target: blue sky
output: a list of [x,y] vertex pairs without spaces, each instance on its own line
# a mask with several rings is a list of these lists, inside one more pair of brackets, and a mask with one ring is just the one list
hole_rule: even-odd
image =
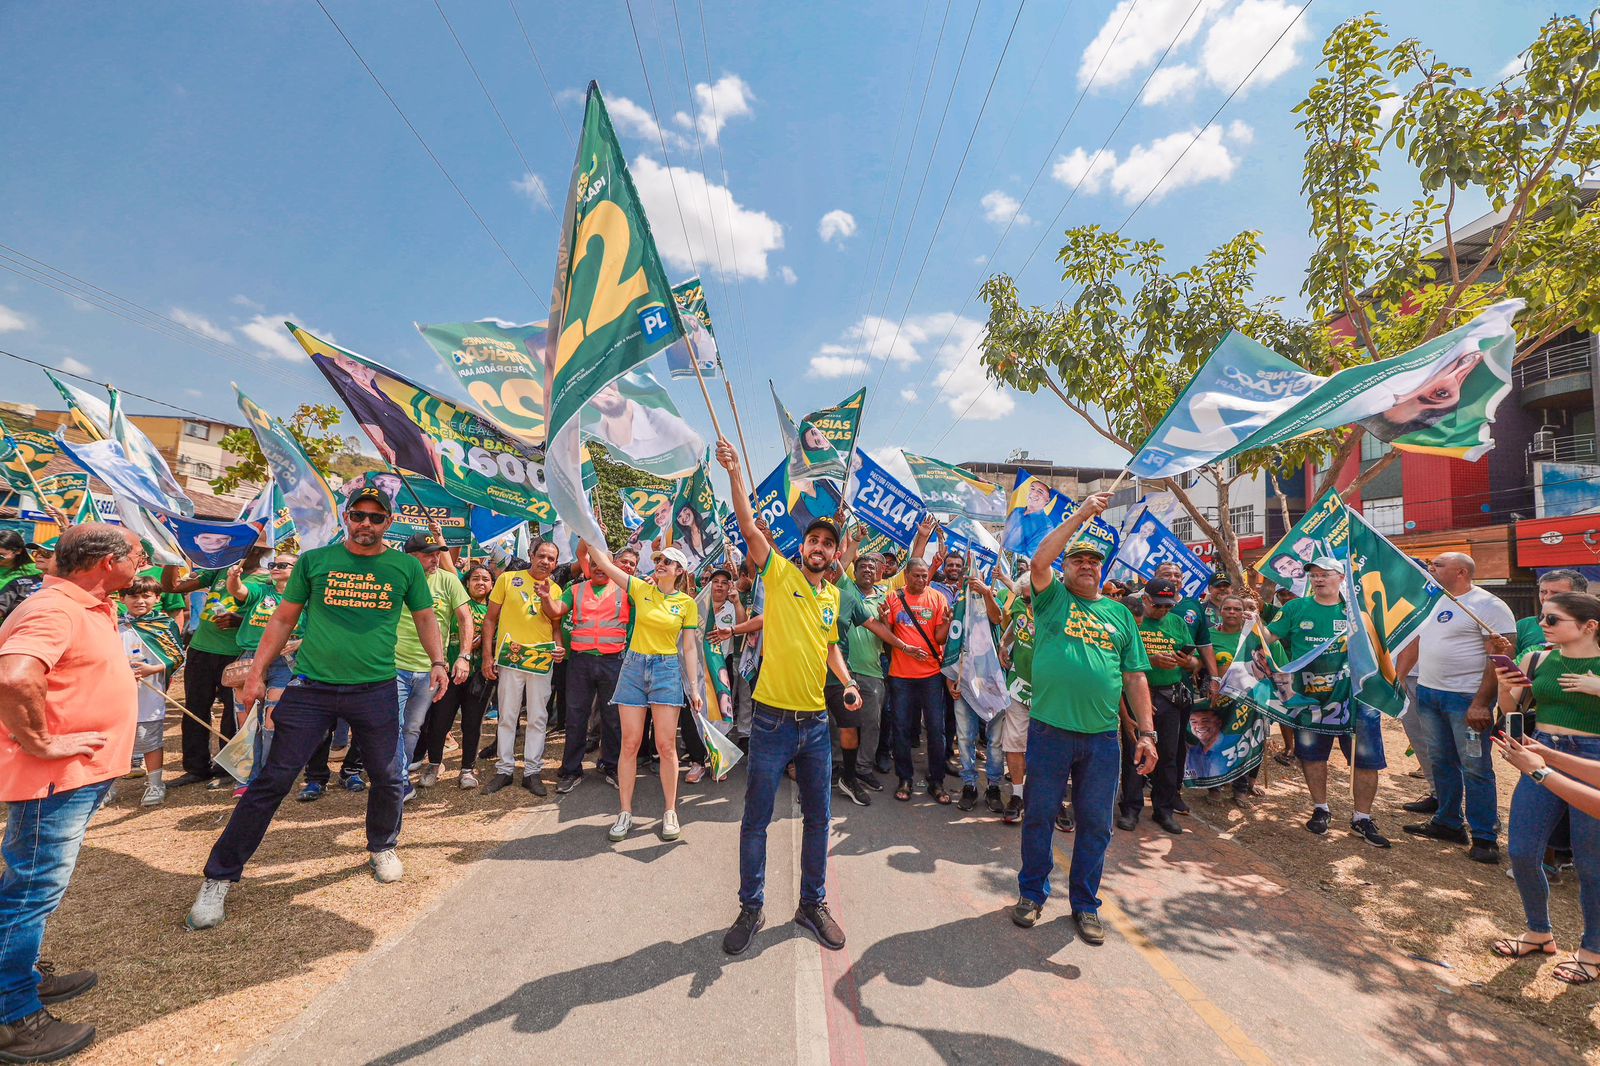
[[[10,271],[0,270],[0,347],[224,419],[237,419],[230,380],[278,415],[331,395],[278,323],[285,317],[450,393],[452,388],[411,322],[543,318],[558,229],[537,190],[543,186],[560,214],[587,80],[601,82],[673,279],[699,269],[759,466],[778,459],[767,378],[796,414],[869,386],[864,442],[965,459],[1001,459],[1014,446],[1058,462],[1118,464],[1122,458],[1051,398],[984,388],[974,343],[984,316],[972,291],[992,269],[1019,274],[1023,297],[1042,304],[1063,294],[1052,255],[1067,224],[1118,225],[1299,9],[1285,0],[1027,0],[996,77],[1016,2],[952,0],[937,54],[942,4],[704,2],[705,44],[699,3],[677,0],[694,108],[670,0],[633,0],[655,100],[652,107],[623,0],[580,5],[514,0],[557,99],[550,97],[505,0],[440,0],[538,180],[499,125],[432,2],[324,1],[533,286],[506,262],[313,1],[36,4],[0,8],[1,243],[198,330],[218,343],[198,347],[151,331]],[[1312,80],[1318,47],[1333,25],[1374,5],[1317,0],[1137,215],[1128,233],[1163,240],[1176,267],[1244,228],[1262,229],[1268,253],[1260,289],[1295,301],[1308,242],[1298,190],[1302,146],[1290,110]],[[1395,38],[1417,35],[1449,60],[1495,76],[1550,13],[1543,5],[1495,0],[1379,4]],[[7,399],[52,403],[43,373],[6,359]],[[1189,25],[1094,167],[1088,166],[1185,18]],[[693,384],[674,390],[683,410],[710,431]],[[1048,151],[1084,86],[1085,101],[1055,151]],[[660,142],[664,136],[681,204],[674,200]]]

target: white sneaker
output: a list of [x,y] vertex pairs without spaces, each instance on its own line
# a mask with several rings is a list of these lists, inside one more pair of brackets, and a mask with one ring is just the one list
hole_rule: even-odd
[[187,917],[186,924],[191,930],[202,930],[216,927],[222,923],[225,917],[224,902],[233,882],[207,879],[203,883],[196,900]]
[[430,788],[437,784],[437,782],[441,766],[434,764],[428,764],[422,770],[418,784],[422,788]]
[[151,782],[147,786],[143,794],[141,802],[142,807],[155,807],[163,803],[166,796],[166,785],[161,782]]
[[399,881],[403,875],[403,867],[396,850],[391,848],[383,851],[371,853],[369,863],[375,878],[379,883],[387,884]]
[[630,812],[623,811],[619,814],[608,834],[608,839],[613,842],[619,842],[625,839],[631,830],[633,818]]
[[676,810],[667,810],[663,817],[661,829],[661,839],[665,841],[676,841],[681,835],[681,829]]
[[469,790],[478,788],[479,782],[475,774],[470,770],[463,770],[460,775],[459,786],[462,790]]

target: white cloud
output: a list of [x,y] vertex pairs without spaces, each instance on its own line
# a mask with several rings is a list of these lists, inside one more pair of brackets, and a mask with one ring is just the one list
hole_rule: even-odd
[[793,285],[797,283],[799,279],[795,271],[787,265],[780,267],[780,276],[783,282],[787,285]]
[[725,74],[714,83],[698,83],[694,86],[695,108],[698,120],[692,123],[689,115],[683,112],[675,113],[674,120],[685,129],[698,125],[701,138],[708,144],[716,145],[722,129],[730,119],[753,115],[751,104],[755,98],[747,83],[735,74]]
[[1189,17],[1196,5],[1190,0],[1121,0],[1108,15],[1097,34],[1081,54],[1078,72],[1079,87],[1094,83],[1099,89],[1115,86],[1141,70],[1164,51],[1173,40],[1174,27],[1183,26],[1180,39],[1173,46],[1175,50],[1195,39],[1208,20],[1224,7],[1226,0],[1200,0],[1201,8]]
[[863,358],[832,355],[819,355],[813,357],[810,362],[811,372],[818,377],[825,379],[835,379],[861,374],[867,370],[869,364]]
[[928,341],[926,332],[915,318],[908,318],[898,330],[896,320],[868,314],[845,331],[840,343],[823,344],[818,351],[818,357],[861,356],[874,362],[887,359],[902,367],[921,361],[916,345]]
[[1526,62],[1522,54],[1514,56],[1496,72],[1496,80],[1501,81],[1511,78],[1523,72],[1526,67]]
[[230,303],[247,308],[249,310],[256,312],[265,311],[265,306],[247,296],[242,294],[237,294],[230,298]]
[[950,416],[975,421],[991,421],[1000,419],[1013,412],[1017,403],[1009,390],[989,380],[981,362],[981,339],[986,327],[983,323],[972,318],[940,315],[945,320],[948,337],[933,358],[943,367],[934,380]]
[[986,265],[988,262],[988,254],[979,254],[973,258],[972,262],[976,265]]
[[[658,249],[666,261],[678,270],[699,270],[702,274],[720,271],[726,277],[738,276],[765,280],[769,275],[768,256],[783,247],[783,226],[765,213],[744,208],[735,199],[728,188],[711,182],[700,172],[681,167],[668,168],[646,155],[631,163],[631,172],[649,218]],[[689,241],[685,245],[685,226]]]
[[204,394],[201,390],[193,388],[185,388],[182,391],[185,396],[192,398],[201,398]]
[[1015,198],[1000,190],[994,190],[984,195],[980,202],[986,219],[991,222],[1002,225],[1013,221],[1018,225],[1028,226],[1033,220],[1021,211],[1022,203]]
[[[257,314],[247,322],[237,327],[238,334],[265,356],[291,362],[306,362],[309,357],[299,343],[295,341],[283,324],[287,320],[303,326],[302,320],[293,313],[279,314]],[[331,334],[311,327],[304,327],[321,339],[331,342],[335,341]]]
[[1179,188],[1207,181],[1228,181],[1236,172],[1240,161],[1236,151],[1253,140],[1253,129],[1237,119],[1224,130],[1215,126],[1207,127],[1196,140],[1195,129],[1183,130],[1132,148],[1120,162],[1111,151],[1101,155],[1090,169],[1088,155],[1080,147],[1057,161],[1051,175],[1062,184],[1073,185],[1083,176],[1082,190],[1093,194],[1107,187],[1128,204],[1137,203],[1153,190],[1152,200],[1158,201]]
[[67,373],[82,376],[91,376],[95,373],[90,366],[73,357],[69,356],[61,360],[60,368]]
[[1387,131],[1390,127],[1395,116],[1404,103],[1404,95],[1397,94],[1381,101],[1378,106],[1377,128],[1380,133]]
[[[1208,82],[1220,89],[1231,92],[1248,75],[1244,91],[1277,79],[1292,70],[1299,58],[1296,48],[1309,39],[1310,31],[1304,20],[1297,20],[1300,8],[1284,0],[1242,0],[1234,8],[1218,18],[1207,33],[1200,57]],[[1261,65],[1251,73],[1259,59]]]
[[233,338],[229,332],[202,315],[173,306],[170,311],[170,317],[189,329],[215,341],[232,344]]
[[900,389],[899,395],[901,400],[908,403],[916,401],[918,394],[915,388],[908,387],[904,387]]
[[546,184],[539,176],[530,172],[525,172],[523,176],[512,183],[515,190],[522,195],[535,202],[547,207],[551,206]]
[[1190,91],[1198,84],[1201,74],[1199,68],[1185,64],[1160,68],[1153,73],[1140,100],[1145,105],[1156,105]]
[[30,323],[21,313],[4,305],[0,305],[0,333],[21,331],[29,328]]
[[[658,146],[663,133],[650,111],[625,97],[618,96],[607,99],[607,110],[614,126],[619,133],[639,137],[646,140],[651,146]],[[677,140],[674,133],[670,138]]]
[[823,215],[819,222],[818,230],[819,236],[823,242],[842,243],[857,232],[857,222],[853,215],[843,209],[834,209]]

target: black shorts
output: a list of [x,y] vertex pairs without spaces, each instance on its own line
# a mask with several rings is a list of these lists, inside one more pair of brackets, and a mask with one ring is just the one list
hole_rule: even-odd
[[825,708],[839,729],[859,729],[862,716],[862,708],[858,705],[854,710],[844,707],[844,686],[830,685],[825,687]]

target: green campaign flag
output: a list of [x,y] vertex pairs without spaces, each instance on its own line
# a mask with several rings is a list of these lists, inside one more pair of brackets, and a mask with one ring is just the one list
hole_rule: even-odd
[[863,387],[839,403],[810,413],[796,425],[769,380],[785,447],[790,457],[789,472],[791,477],[801,479],[832,478],[844,481],[860,427],[866,391]]
[[1443,591],[1432,579],[1358,513],[1350,511],[1345,597],[1351,615],[1348,644],[1352,702],[1398,718],[1405,708],[1404,679],[1397,676],[1393,659],[1416,638]]
[[90,479],[88,473],[72,472],[45,477],[37,481],[37,493],[30,489],[27,494],[34,499],[36,506],[31,509],[22,509],[22,516],[36,520],[50,520],[47,511],[55,511],[67,516],[75,525],[99,520],[99,515],[90,488]]
[[680,321],[685,330],[685,337],[668,349],[666,359],[670,376],[674,378],[694,377],[697,362],[701,377],[715,377],[722,365],[701,279],[697,276],[673,286],[672,292],[680,313]]
[[917,490],[929,511],[966,517],[979,522],[1005,522],[1007,515],[1007,494],[998,486],[983,480],[963,469],[939,460],[902,451],[917,484]]
[[1307,582],[1304,568],[1317,558],[1325,556],[1340,560],[1345,559],[1348,548],[1349,522],[1347,510],[1337,490],[1330,490],[1312,506],[1279,542],[1253,566],[1269,581],[1300,596],[1306,595]]
[[73,425],[85,434],[90,441],[109,439],[113,436],[111,427],[112,415],[110,404],[74,386],[66,384],[46,369],[45,374],[66,402],[68,415]]
[[385,536],[387,540],[402,544],[411,535],[430,533],[429,520],[439,522],[446,546],[465,546],[471,539],[468,505],[450,495],[441,485],[419,476],[407,476],[403,479],[392,471],[369,471],[345,491],[347,495],[358,487],[377,487],[394,501],[393,522]]
[[616,379],[639,367],[683,337],[677,307],[640,200],[629,173],[597,83],[589,83],[584,120],[565,205],[546,346],[546,488],[555,510],[579,537],[599,544],[604,537],[581,483],[582,412]]
[[1491,427],[1497,407],[1510,390],[1510,369],[1518,341],[1512,323],[1524,301],[1513,299],[1494,304],[1473,320],[1398,356],[1341,370],[1328,378],[1290,408],[1212,461],[1220,461],[1255,449],[1271,447],[1306,434],[1356,424],[1397,448],[1476,461],[1493,447]]
[[32,429],[9,430],[0,422],[0,433],[5,443],[4,453],[0,453],[0,476],[13,488],[20,492],[32,492],[32,479],[41,475],[59,451],[54,438],[46,432]]
[[722,527],[717,517],[717,500],[707,468],[702,464],[691,476],[680,481],[668,515],[671,544],[685,552],[691,573],[700,574],[717,559],[725,539]]
[[624,504],[624,522],[629,528],[631,537],[643,543],[649,543],[660,537],[670,519],[675,491],[642,487],[624,487],[619,490]]
[[[556,513],[544,491],[540,450],[505,434],[487,420],[407,380],[386,367],[287,323],[292,335],[301,344],[384,457],[400,470],[418,473],[442,485],[451,496],[504,514],[553,525]],[[581,485],[581,454],[576,467]]]
[[461,384],[470,398],[498,427],[527,443],[541,447],[545,441],[544,353],[547,335],[547,322],[515,324],[497,319],[486,319],[472,322],[425,325],[413,324]]
[[139,618],[130,618],[126,620],[151,656],[167,670],[167,678],[171,679],[173,671],[181,664],[184,657],[184,646],[181,634],[174,619],[163,613],[158,612]]

